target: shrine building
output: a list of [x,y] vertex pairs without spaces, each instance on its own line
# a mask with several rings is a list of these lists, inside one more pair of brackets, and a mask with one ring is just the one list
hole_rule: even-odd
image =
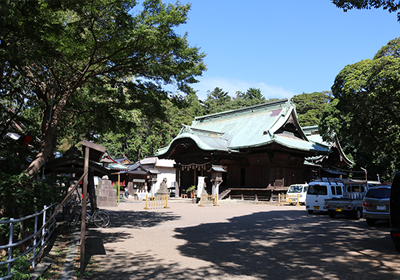
[[331,151],[329,146],[309,140],[299,124],[294,103],[289,99],[275,101],[195,118],[190,126],[185,125],[168,146],[157,150],[156,157],[175,160],[178,184],[183,191],[189,187],[197,184],[198,176],[205,176],[208,191],[211,187],[210,177],[213,167],[218,166],[223,168],[220,192],[229,188],[244,189],[272,189],[291,185],[297,183],[304,183],[309,177],[308,171],[309,167],[304,166],[305,158],[329,155]]

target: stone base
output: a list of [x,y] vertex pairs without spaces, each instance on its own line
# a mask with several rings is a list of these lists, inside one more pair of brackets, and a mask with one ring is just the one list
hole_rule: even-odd
[[156,194],[159,195],[169,195],[169,191],[167,190],[159,189]]

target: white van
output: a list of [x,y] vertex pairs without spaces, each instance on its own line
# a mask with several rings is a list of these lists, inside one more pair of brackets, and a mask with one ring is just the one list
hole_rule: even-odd
[[309,183],[306,198],[306,209],[311,215],[315,211],[327,212],[327,210],[325,207],[325,199],[329,199],[338,197],[338,198],[343,196],[344,186],[343,182],[348,180],[336,178],[321,178],[323,179],[318,179]]
[[309,186],[306,184],[292,184],[294,185],[290,185],[287,191],[286,195],[289,202],[297,203],[297,194],[299,198],[299,204],[303,204],[304,205],[306,201],[307,187]]

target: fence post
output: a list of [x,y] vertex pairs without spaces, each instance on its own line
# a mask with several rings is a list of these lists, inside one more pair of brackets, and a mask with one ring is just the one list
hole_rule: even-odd
[[[46,207],[47,207],[45,204],[43,214],[43,224],[41,225],[45,225],[46,221],[46,214],[47,212]],[[41,246],[43,246],[45,242],[45,233],[46,235],[45,227],[43,227],[42,232],[42,242]]]
[[300,206],[299,199],[299,194],[297,194],[297,202],[296,206],[299,207]]
[[[36,253],[36,249],[37,235],[36,236],[37,231],[38,217],[36,214],[35,218],[34,232],[35,236],[33,242],[33,258],[32,267],[35,268]],[[38,212],[35,213],[37,214]]]
[[149,210],[148,203],[148,196],[146,193],[146,201],[145,208],[143,209]]
[[219,206],[218,203],[218,195],[215,195],[215,202],[214,206]]
[[203,203],[202,205],[203,199],[203,194],[201,194],[200,198],[200,202],[198,206],[200,207],[204,207]]
[[166,196],[166,206],[163,208],[170,209],[169,205],[168,207],[168,193]]
[[[12,259],[12,246],[11,246],[13,243],[13,237],[14,223],[12,222],[14,219],[15,218],[11,218],[10,227],[9,244],[10,247],[8,249],[8,260],[11,261]],[[11,263],[10,261],[7,265],[7,275],[11,275]]]

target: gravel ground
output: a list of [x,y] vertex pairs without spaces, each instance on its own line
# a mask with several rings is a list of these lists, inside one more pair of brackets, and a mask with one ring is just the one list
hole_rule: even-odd
[[265,203],[222,203],[218,206],[201,207],[184,199],[176,199],[169,203],[170,209],[144,210],[144,202],[126,201],[115,207],[104,208],[112,215],[112,226],[107,228],[89,228],[87,234],[86,251],[89,262],[85,279],[252,279],[400,279],[399,257],[391,241],[388,223],[379,223],[374,227],[369,227],[364,219],[354,220],[344,217],[331,219],[326,215],[309,215],[303,206],[281,206]]

